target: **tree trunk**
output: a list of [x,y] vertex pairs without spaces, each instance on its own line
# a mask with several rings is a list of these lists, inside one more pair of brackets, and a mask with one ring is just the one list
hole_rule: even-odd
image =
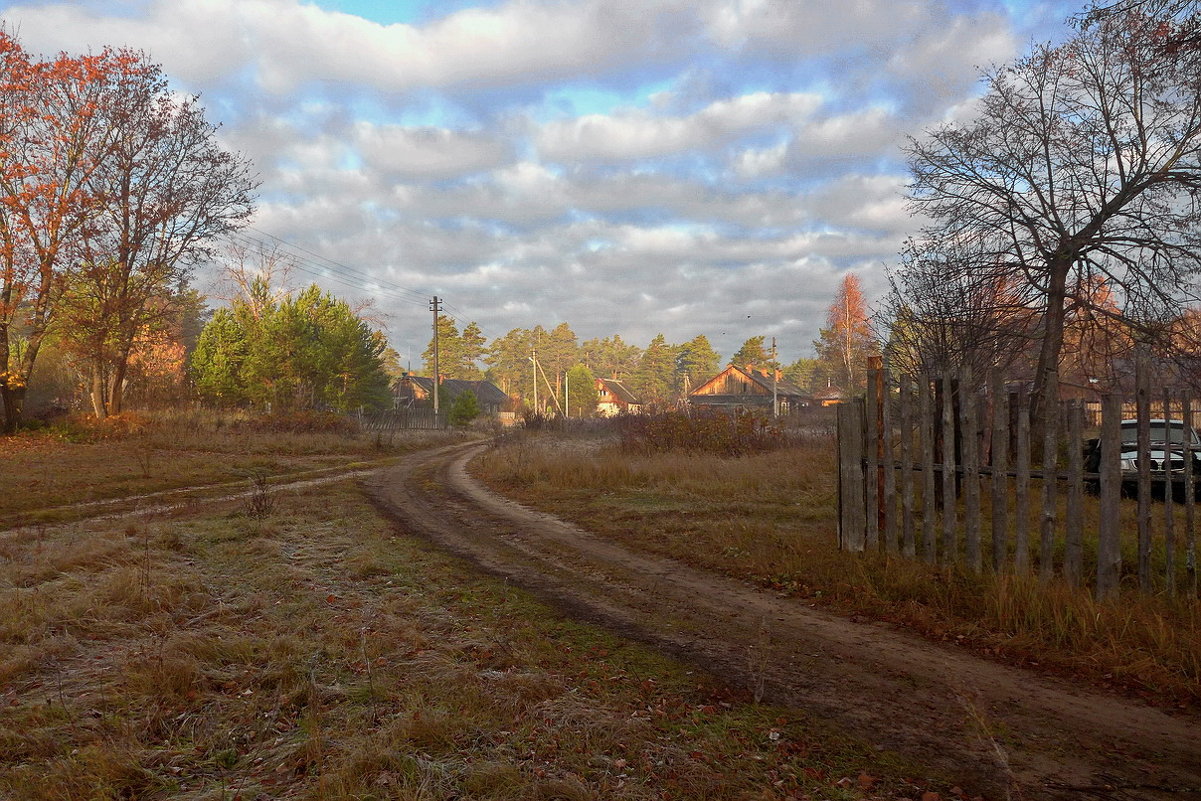
[[98,419],[104,419],[106,416],[106,408],[104,394],[104,383],[102,375],[102,369],[100,363],[93,363],[91,370],[91,382],[90,397],[94,413]]
[[1031,443],[1041,443],[1047,415],[1053,412],[1058,399],[1058,387],[1059,365],[1064,339],[1066,292],[1067,279],[1073,262],[1072,257],[1060,256],[1053,259],[1049,267],[1049,282],[1042,340],[1031,393],[1030,405]]
[[124,354],[118,357],[113,374],[109,396],[109,413],[114,415],[122,413],[123,408],[123,396],[124,384],[127,373],[128,354]]
[[5,413],[4,426],[4,433],[14,433],[22,422],[23,412],[23,406],[26,390],[25,386],[13,387],[5,385],[0,387],[0,396],[3,400]]

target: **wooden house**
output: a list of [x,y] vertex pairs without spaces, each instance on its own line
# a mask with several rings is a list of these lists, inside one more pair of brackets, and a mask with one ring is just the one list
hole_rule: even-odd
[[[445,406],[444,411],[463,393],[469,391],[474,393],[483,414],[492,417],[498,417],[503,412],[511,412],[512,399],[492,383],[484,380],[469,380],[442,378],[440,383],[442,391],[440,403]],[[405,374],[394,384],[394,400],[396,408],[415,407],[432,407],[433,378]]]
[[[696,408],[771,412],[773,403],[773,376],[766,370],[759,370],[750,365],[743,367],[730,365],[717,375],[700,385],[687,395],[689,405]],[[812,404],[812,398],[798,386],[786,380],[776,371],[774,388],[781,415]]]
[[623,413],[632,414],[642,413],[642,403],[622,382],[616,379],[596,378],[596,388],[598,395],[597,412],[600,416],[608,417]]

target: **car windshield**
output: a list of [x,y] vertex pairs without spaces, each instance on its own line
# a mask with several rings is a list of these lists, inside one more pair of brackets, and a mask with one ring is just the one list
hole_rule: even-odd
[[[1166,442],[1177,443],[1191,442],[1196,440],[1193,436],[1186,436],[1183,424],[1175,423],[1166,425],[1162,422],[1152,422],[1150,426],[1150,441],[1154,443],[1162,443]],[[1137,441],[1137,423],[1122,423],[1122,441],[1124,445],[1135,445]]]

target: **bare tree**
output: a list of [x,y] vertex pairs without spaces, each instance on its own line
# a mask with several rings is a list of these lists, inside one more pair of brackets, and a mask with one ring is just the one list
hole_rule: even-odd
[[1028,356],[1037,321],[1016,281],[1002,265],[984,269],[997,254],[983,254],[955,242],[931,237],[908,241],[902,251],[900,266],[890,274],[891,287],[876,318],[887,345],[891,369],[913,375],[936,374],[970,365],[975,375],[984,375],[991,367],[1014,368]]
[[181,99],[171,94],[158,66],[146,63],[140,54],[123,52],[119,55],[137,68],[113,91],[99,116],[110,129],[113,145],[89,177],[88,185],[96,210],[83,232],[83,264],[71,283],[99,313],[93,320],[79,320],[73,331],[91,345],[93,405],[97,415],[121,412],[126,374],[134,344],[146,331],[169,320],[176,310],[171,297],[186,284],[189,269],[197,258],[209,254],[212,240],[241,224],[253,209],[253,191],[257,184],[244,160],[222,148],[216,140],[216,127],[208,122],[196,98]]
[[1193,279],[1201,268],[1201,73],[1190,54],[1170,58],[1161,45],[1178,32],[1178,24],[1131,11],[1102,18],[1060,47],[1039,46],[1030,56],[987,75],[988,90],[973,121],[942,126],[909,147],[912,205],[935,221],[924,236],[959,243],[975,262],[963,267],[985,278],[1005,279],[1038,314],[1032,414],[1036,422],[1056,397],[1066,324],[1071,310],[1090,307],[1087,289],[1102,281],[1112,291],[1116,312],[1106,311],[1141,339],[1160,337],[1187,302],[1195,298]]

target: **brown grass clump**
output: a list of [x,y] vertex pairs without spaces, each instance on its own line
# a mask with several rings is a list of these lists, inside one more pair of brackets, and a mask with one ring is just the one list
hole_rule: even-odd
[[615,446],[561,448],[559,443],[528,438],[488,451],[474,466],[478,474],[502,492],[632,547],[668,556],[795,595],[910,626],[930,637],[970,645],[993,656],[1065,672],[1129,691],[1163,704],[1201,706],[1201,604],[1195,599],[1148,596],[1129,592],[1113,603],[1097,603],[1088,590],[1011,574],[975,574],[958,567],[945,568],[880,554],[854,555],[839,552],[836,545],[836,475],[832,438],[805,439],[787,449],[734,457],[697,457],[693,450],[637,453]]

